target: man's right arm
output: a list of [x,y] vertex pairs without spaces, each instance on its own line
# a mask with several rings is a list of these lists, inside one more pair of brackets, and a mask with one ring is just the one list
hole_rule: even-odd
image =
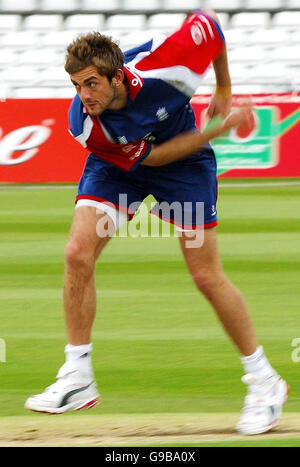
[[229,130],[242,124],[246,124],[250,122],[252,111],[250,107],[242,107],[230,113],[223,121],[214,128],[201,132],[195,130],[180,134],[169,140],[157,146],[153,147],[149,155],[144,160],[140,165],[156,166],[160,166],[168,164],[184,158],[191,155],[197,151],[211,140],[225,133]]

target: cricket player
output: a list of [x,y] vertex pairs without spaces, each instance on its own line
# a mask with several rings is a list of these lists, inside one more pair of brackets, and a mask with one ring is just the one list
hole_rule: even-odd
[[[187,223],[184,214],[176,217],[172,211],[166,219],[159,210],[155,213],[176,226],[180,232],[179,241],[189,271],[198,288],[211,304],[225,330],[239,350],[245,375],[242,379],[248,387],[245,403],[237,429],[244,434],[256,434],[268,431],[277,424],[288,393],[288,387],[272,367],[257,340],[251,319],[243,296],[224,274],[219,254],[216,236],[217,216],[217,192],[216,161],[210,140],[232,128],[249,121],[250,109],[244,108],[231,113],[231,85],[225,41],[217,16],[213,10],[199,10],[189,15],[183,25],[169,37],[157,37],[123,54],[117,44],[103,34],[93,33],[81,36],[68,46],[65,67],[77,92],[69,111],[70,134],[90,152],[79,184],[74,218],[66,250],[66,266],[64,292],[64,304],[67,330],[66,361],[57,374],[57,380],[42,393],[28,398],[25,407],[34,411],[56,413],[93,407],[100,400],[92,369],[92,328],[96,310],[96,296],[94,274],[96,262],[111,236],[104,227],[108,225],[112,234],[133,217],[135,211],[146,196],[152,194],[158,202],[179,202],[183,212],[186,201],[191,206]],[[197,130],[190,100],[210,63],[215,71],[216,87],[208,109],[209,118],[222,114],[224,120],[216,127],[201,133]],[[203,246],[188,248],[192,236],[196,238],[204,230]],[[204,202],[204,216],[200,223],[197,215],[197,202]],[[120,202],[120,194],[126,194],[126,201]]]

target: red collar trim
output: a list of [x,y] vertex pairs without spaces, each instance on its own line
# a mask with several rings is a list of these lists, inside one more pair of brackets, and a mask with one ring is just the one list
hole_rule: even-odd
[[140,91],[143,86],[144,82],[144,81],[137,73],[133,72],[130,70],[125,66],[124,67],[124,72],[126,76],[128,81],[129,91],[130,97],[134,100]]

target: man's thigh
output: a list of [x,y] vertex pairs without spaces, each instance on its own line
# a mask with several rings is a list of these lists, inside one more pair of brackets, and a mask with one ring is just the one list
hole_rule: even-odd
[[192,232],[183,232],[179,239],[180,245],[188,268],[192,276],[196,276],[200,271],[207,270],[218,272],[222,270],[221,261],[218,246],[216,228],[213,228],[200,230]]
[[135,178],[132,174],[117,168],[95,156],[90,154],[86,162],[84,170],[78,186],[78,192],[76,198],[76,208],[74,220],[71,232],[71,240],[77,239],[95,249],[96,256],[108,241],[128,220],[132,218],[142,201],[146,195],[141,188],[137,186]]
[[74,249],[79,253],[84,252],[97,258],[102,250],[108,242],[115,232],[114,222],[107,213],[91,206],[81,206],[75,210],[70,232],[70,238],[68,244],[69,248]]

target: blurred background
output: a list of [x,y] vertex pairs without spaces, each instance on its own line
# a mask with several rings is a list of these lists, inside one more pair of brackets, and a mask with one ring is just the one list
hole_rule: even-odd
[[[52,423],[49,434],[49,418],[32,415],[23,408],[26,398],[51,384],[64,358],[63,350],[66,342],[62,300],[65,248],[73,215],[77,186],[87,155],[83,149],[68,133],[68,109],[75,91],[63,66],[66,45],[79,33],[98,30],[118,40],[123,50],[148,40],[156,33],[169,33],[180,24],[191,10],[203,7],[215,8],[218,13],[227,42],[235,106],[247,95],[252,95],[256,115],[250,133],[236,132],[214,141],[220,182],[218,239],[225,271],[246,297],[261,342],[272,364],[291,386],[291,395],[285,411],[280,433],[286,438],[280,442],[300,443],[299,412],[300,408],[299,361],[292,360],[293,340],[299,338],[300,264],[300,181],[299,132],[300,112],[300,0],[0,0],[0,340],[6,347],[6,362],[1,363],[0,405],[1,409],[0,443],[31,445],[38,442],[62,444],[67,433],[73,432],[66,445],[82,442],[80,437],[90,432],[90,444],[119,443],[153,443],[153,434],[162,433],[158,446],[171,441],[167,433],[178,433],[177,443],[187,442],[187,433],[194,433],[194,443],[207,442],[214,433],[226,441],[231,436],[243,403],[245,389],[240,380],[242,369],[237,351],[221,327],[208,302],[197,291],[187,271],[176,238],[115,238],[107,246],[97,267],[96,284],[100,304],[93,333],[94,369],[103,401],[80,423],[71,415]],[[214,76],[210,68],[192,100],[198,126],[201,127],[214,85]],[[118,435],[121,415],[125,427],[130,426],[140,437],[139,425],[146,438],[120,439],[128,430]],[[110,440],[94,438],[112,425]],[[155,421],[154,429],[147,428],[151,414]],[[172,431],[166,428],[166,417],[170,420]],[[91,417],[95,427],[87,432]],[[140,425],[132,415],[140,416]]]
[[[149,0],[145,1],[133,0],[64,0],[0,0],[0,97],[72,97],[74,93],[63,67],[65,47],[77,33],[97,30],[109,35],[119,41],[122,49],[127,49],[149,39],[156,33],[168,33],[181,24],[187,13],[194,9],[205,7],[215,8],[219,15],[227,41],[234,93],[287,92],[298,90],[300,83],[300,0]],[[212,71],[208,71],[199,92],[210,93],[212,89],[213,78]]]

